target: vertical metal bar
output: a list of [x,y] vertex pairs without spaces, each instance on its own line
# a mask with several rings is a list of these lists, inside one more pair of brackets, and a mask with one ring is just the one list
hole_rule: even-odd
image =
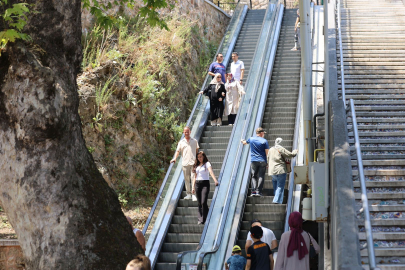
[[300,42],[301,48],[301,64],[303,88],[303,96],[302,100],[303,104],[304,135],[305,141],[305,164],[307,165],[313,160],[312,131],[312,118],[313,114],[312,103],[313,105],[312,96],[311,80],[312,64],[312,51],[310,31],[311,20],[310,19],[310,5],[309,1],[300,0],[299,6],[300,14],[300,34],[301,38]]
[[353,99],[350,99],[350,105],[352,116],[352,121],[354,137],[355,145],[356,152],[357,156],[358,174],[360,182],[361,190],[361,197],[365,222],[366,237],[367,243],[368,252],[369,266],[372,270],[376,268],[376,266],[373,241],[371,224],[369,210],[367,194],[366,186],[363,167],[362,159],[361,150],[356,117],[354,103]]
[[341,28],[341,5],[340,0],[337,0],[337,4],[338,22],[338,29],[339,43],[340,59],[341,79],[341,86],[342,96],[342,100],[346,106],[345,88],[344,77],[344,61],[342,45]]
[[[329,100],[329,57],[328,34],[328,28],[329,30],[328,21],[328,5],[327,0],[324,5],[324,11],[323,9],[324,15],[324,72],[324,103],[325,125],[325,139],[324,143],[325,149],[325,191],[329,191],[329,150],[329,112],[328,108]],[[329,197],[328,194],[325,198],[325,207],[329,207]]]

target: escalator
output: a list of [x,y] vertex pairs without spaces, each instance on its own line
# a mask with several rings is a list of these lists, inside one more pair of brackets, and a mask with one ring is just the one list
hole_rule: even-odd
[[[284,13],[270,85],[268,92],[264,115],[261,125],[267,132],[265,137],[269,142],[270,147],[274,144],[275,138],[280,137],[284,139],[282,145],[288,150],[292,151],[296,114],[297,103],[299,91],[300,77],[300,51],[290,51],[294,46],[294,26],[296,18],[296,9],[287,9]],[[272,204],[273,198],[273,189],[271,177],[266,173],[262,197],[247,197],[244,208],[243,217],[240,225],[240,229],[237,239],[237,244],[243,249],[243,255],[245,255],[244,249],[248,232],[250,228],[251,220],[256,219],[261,220],[263,226],[272,230],[279,241],[284,229],[284,223],[288,191],[289,178],[287,177],[284,194],[283,205]]]
[[[172,204],[172,212],[174,212],[171,221],[168,217],[167,231],[161,233],[162,244],[160,249],[152,250],[157,256],[155,265],[155,269],[176,269],[176,262],[179,252],[190,250],[196,250],[203,238],[204,232],[204,225],[197,225],[197,202],[182,199],[187,195],[183,184],[181,194],[177,196],[177,204]],[[232,126],[228,126],[226,117],[223,117],[223,126],[212,126],[205,121],[206,126],[201,128],[201,136],[199,141],[200,149],[205,152],[212,166],[215,175],[219,181],[223,165],[223,161],[227,154],[228,144],[232,134]],[[245,63],[245,78],[249,79],[249,73],[254,53],[261,31],[263,21],[266,10],[249,10],[244,18],[242,26],[234,48],[228,49],[227,57],[229,58],[229,51],[237,51],[239,54],[239,59]],[[208,203],[210,205],[216,193],[216,188],[213,181],[210,181],[210,191]],[[168,177],[175,177],[174,169]],[[209,75],[208,82],[212,79]],[[230,67],[230,59],[227,66]],[[158,242],[156,246],[161,246]]]

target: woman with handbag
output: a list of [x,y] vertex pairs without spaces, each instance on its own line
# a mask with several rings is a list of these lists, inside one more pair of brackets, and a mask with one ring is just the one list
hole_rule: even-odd
[[210,106],[211,124],[212,126],[216,125],[221,127],[222,122],[222,118],[224,110],[224,104],[223,100],[226,96],[226,92],[224,84],[221,78],[222,78],[220,73],[216,73],[214,79],[210,83],[210,84],[204,91],[200,91],[199,94],[204,94],[209,97],[210,101]]
[[292,270],[290,269],[309,270],[310,266],[309,260],[311,256],[314,256],[319,253],[320,249],[319,245],[311,235],[302,229],[303,220],[300,212],[292,212],[289,217],[288,223],[289,223],[290,230],[282,234],[279,244],[277,257],[275,266],[274,270]]
[[268,163],[268,175],[273,177],[272,178],[274,194],[273,204],[282,204],[284,195],[284,189],[287,173],[291,172],[291,166],[287,171],[287,165],[289,165],[289,159],[296,156],[298,152],[296,149],[291,152],[281,146],[282,138],[277,138],[275,141],[275,146],[270,149],[267,157]]

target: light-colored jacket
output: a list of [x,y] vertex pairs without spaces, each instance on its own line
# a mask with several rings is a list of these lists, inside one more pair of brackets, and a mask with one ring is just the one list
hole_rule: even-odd
[[280,146],[275,147],[277,146],[270,148],[267,158],[268,164],[268,174],[269,176],[273,175],[277,175],[287,173],[286,165],[285,163],[285,159],[289,159],[296,156],[297,154],[297,150],[295,150],[291,152],[285,149],[284,147]]
[[244,88],[238,81],[235,81],[231,83],[228,82],[225,84],[225,88],[227,92],[226,98],[225,113],[226,115],[233,114],[237,114],[242,95],[246,94],[245,93]]

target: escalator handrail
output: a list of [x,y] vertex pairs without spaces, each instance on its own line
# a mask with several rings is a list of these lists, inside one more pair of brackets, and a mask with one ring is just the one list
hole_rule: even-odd
[[[213,254],[217,252],[220,246],[223,235],[223,230],[224,232],[226,221],[226,217],[224,220],[224,216],[226,216],[229,210],[231,200],[235,184],[236,173],[234,168],[231,175],[232,178],[230,187],[227,195],[227,199],[224,208],[223,212],[224,214],[221,218],[221,223],[219,232],[213,248],[211,251],[199,253],[199,258],[197,270],[201,270],[204,261],[204,257],[210,254]],[[250,119],[253,110],[249,109],[247,116],[246,116],[241,138],[245,138],[247,134],[248,130],[249,123],[247,119]],[[278,18],[278,14],[282,5],[278,4],[275,4],[275,9],[273,17],[271,21],[273,23],[270,25],[274,25],[274,21]],[[241,157],[243,150],[243,146],[238,152],[236,160],[234,164],[240,164]],[[258,90],[257,84],[254,88],[255,93],[253,95],[251,100],[255,100]],[[267,48],[269,45],[271,34],[270,34],[269,38],[266,42],[265,48],[266,47],[265,51],[267,51]],[[259,42],[258,43],[255,50],[255,54],[253,58],[254,60],[258,50]],[[255,102],[250,102],[249,108],[252,108]],[[264,61],[260,64],[260,70],[264,63]],[[265,19],[268,11],[269,13],[269,7],[266,12]],[[263,31],[264,25],[263,23],[261,32]],[[249,83],[247,81],[246,85]],[[240,114],[236,117],[238,118]]]
[[[171,171],[175,163],[171,163],[168,169],[157,196],[153,205],[150,213],[144,227],[142,231],[144,235],[146,234],[148,227],[156,209],[158,203],[163,192],[165,186],[167,182]],[[198,94],[197,98],[190,115],[186,124],[186,126],[189,126],[194,116],[196,109],[202,102],[203,96]],[[207,74],[200,90],[200,92],[204,90],[209,80],[210,76],[211,75]],[[218,47],[217,53],[220,53],[221,48],[225,40],[225,34],[220,44]],[[229,55],[229,48],[227,52],[228,53],[224,56],[224,60],[226,60]],[[231,24],[230,22],[225,32],[226,34]],[[183,133],[180,140],[184,138],[184,134]],[[215,57],[213,61],[217,61]],[[173,159],[175,155],[175,153],[174,152]],[[235,11],[237,8],[236,6]]]
[[[211,218],[213,209],[214,208],[210,207],[209,212],[207,216],[204,228],[203,233],[198,246],[197,249],[201,248],[202,244],[203,244],[208,227],[209,222]],[[234,37],[237,37],[239,34],[243,24],[243,22],[246,17],[247,10],[247,6],[245,6],[246,12],[242,15],[243,17],[244,18],[239,21],[241,22],[240,27],[238,26],[236,31]],[[225,162],[223,162],[218,178],[218,182],[221,183],[222,178],[224,169],[225,169]],[[230,149],[232,144],[228,143],[227,149],[225,154],[224,156],[224,160],[226,160],[229,154]],[[214,205],[216,200],[217,196],[218,189],[216,189],[212,199],[211,204]],[[230,49],[232,46],[232,50],[227,50],[232,53],[232,52],[237,40],[237,38],[234,40],[229,47]],[[229,142],[231,142],[233,137],[234,137],[235,132],[235,128],[234,130],[233,128],[230,137]]]
[[[269,50],[269,60],[265,74],[265,80],[262,87],[262,94],[260,100],[261,101],[255,123],[255,129],[261,126],[263,120],[267,98],[268,94],[268,90],[270,85],[272,73],[274,66],[274,62],[276,57],[277,49],[281,27],[284,12],[284,8],[279,12],[283,12],[278,15],[278,22],[275,31],[277,31],[274,35],[272,46]],[[250,158],[249,156],[245,167],[243,179],[235,213],[233,216],[234,221],[233,226],[235,229],[234,233],[235,237],[230,237],[230,239],[235,239],[234,242],[229,241],[227,251],[231,250],[234,244],[236,244],[236,235],[239,233],[239,226],[241,223],[242,214],[244,211],[246,199],[248,194],[248,190],[250,181]],[[225,253],[228,254],[229,252]]]
[[[178,253],[177,260],[177,264],[176,269],[181,269],[181,262],[184,255],[191,253],[198,252],[202,245],[204,241],[207,232],[208,226],[210,220],[212,215],[213,207],[212,207],[215,203],[217,196],[218,192],[218,188],[216,188],[212,197],[211,204],[206,220],[202,235],[196,250],[186,251]],[[243,24],[248,9],[246,5],[244,5],[238,25],[233,36],[233,40],[230,43],[229,48],[225,57],[227,61],[225,66],[227,66],[234,47]],[[218,178],[219,185],[221,182],[222,176],[223,174],[224,166],[222,166]],[[226,152],[224,156],[225,161],[230,151],[230,146],[229,143]],[[230,138],[233,138],[235,130],[233,128]]]
[[[187,251],[181,252],[178,255],[177,260],[177,264],[176,269],[179,270],[181,269],[182,258],[187,254],[196,253],[196,254],[200,251],[203,244],[208,229],[209,221],[212,215],[213,207],[215,205],[218,189],[216,189],[213,198],[211,202],[210,208],[204,228],[203,234],[201,238],[198,246],[196,250]],[[221,182],[223,176],[224,170],[226,166],[226,162],[224,162],[223,162],[220,173],[218,178],[218,182]],[[225,161],[227,157],[232,146],[232,143],[229,143],[226,152],[224,159],[224,161]],[[233,138],[235,135],[235,129],[233,128],[230,138],[229,142],[232,142]],[[240,114],[237,114],[237,116],[234,123],[238,123]],[[258,44],[257,44],[255,49],[255,53],[253,57],[253,60],[256,54]],[[247,80],[245,85],[248,85],[249,81],[251,81],[248,76]],[[245,97],[243,96],[242,100],[239,102],[242,103]],[[231,190],[233,186],[233,180],[231,184]],[[220,231],[223,231],[223,229],[220,228]],[[227,211],[223,211],[224,214]],[[263,24],[262,27],[261,32],[263,28]],[[236,44],[236,39],[235,42]]]
[[[286,215],[284,228],[284,232],[288,231],[289,229],[288,219],[292,211],[293,197],[294,190],[295,186],[294,181],[294,170],[296,163],[297,157],[295,157],[291,159],[291,171],[289,175],[289,185],[288,190],[289,188],[287,203]],[[294,133],[293,141],[292,150],[297,149],[299,140],[300,124],[301,114],[302,92],[302,69],[300,73],[301,74],[300,79],[298,99],[297,103],[295,120]]]

